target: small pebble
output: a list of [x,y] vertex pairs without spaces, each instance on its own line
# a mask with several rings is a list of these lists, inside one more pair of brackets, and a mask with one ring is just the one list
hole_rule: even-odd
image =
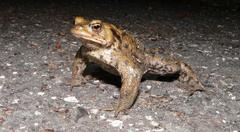
[[30,62],[28,62],[30,63],[26,62],[25,61],[24,65],[30,65],[31,66],[35,64]]
[[146,119],[151,121],[152,120],[153,120],[152,116],[145,116]]
[[157,39],[156,37],[150,37],[149,40],[154,41],[158,40]]
[[14,72],[11,74],[15,75],[19,73],[18,72]]
[[108,119],[107,121],[111,123],[109,124],[113,127],[119,127],[120,129],[123,128],[123,122],[119,120],[114,120]]
[[159,123],[155,121],[151,121],[150,124],[155,127],[159,126]]
[[25,126],[20,125],[20,129],[25,129],[27,127]]
[[1,74],[0,79],[5,79],[5,77],[6,76],[2,75]]
[[0,85],[0,91],[3,87],[3,85]]
[[74,44],[77,44],[77,42],[75,41],[71,42]]
[[64,101],[68,102],[77,103],[79,102],[76,97],[72,96],[71,96],[64,98]]
[[60,78],[56,78],[55,81],[55,83],[60,84],[62,83],[62,80]]
[[232,96],[231,98],[232,100],[236,100],[236,96]]
[[197,44],[191,44],[190,47],[199,47],[199,45]]
[[38,92],[37,94],[41,96],[42,96],[46,93],[42,92]]
[[101,81],[97,80],[92,81],[95,83],[99,83]]
[[222,122],[224,123],[228,122],[227,121],[223,119]]
[[38,73],[36,72],[31,73],[34,75],[35,75]]
[[222,58],[223,63],[225,60],[226,62],[226,58]]
[[100,115],[100,119],[102,120],[106,119],[106,118],[105,114],[101,114],[103,115]]
[[33,113],[37,116],[41,115],[41,112],[37,111],[36,111]]
[[132,123],[128,124],[131,128],[134,124],[130,124]]
[[66,69],[67,71],[71,71],[71,70],[68,66]]
[[17,103],[21,100],[19,99],[14,99],[12,102],[12,104],[19,104]]
[[54,100],[58,97],[54,96],[52,97],[50,98]]
[[41,58],[46,60],[48,57],[46,56],[41,56],[43,57]]
[[239,60],[239,58],[237,57],[232,58],[235,60]]
[[49,75],[45,74],[40,75],[43,77],[47,77]]
[[116,99],[119,98],[120,94],[118,91],[114,91],[114,92],[112,97]]
[[6,66],[11,66],[13,64],[7,63],[6,62]]
[[39,124],[38,123],[34,123],[34,126],[38,126]]
[[62,38],[61,40],[62,42],[66,42],[68,41],[64,38]]
[[151,89],[153,87],[149,85],[145,86],[148,88],[146,89]]
[[[229,97],[230,96],[232,96],[234,95],[230,92],[228,92]],[[231,87],[230,86],[230,88],[231,88]]]
[[40,27],[41,27],[41,24],[37,23],[36,22],[35,26]]
[[99,111],[98,109],[91,109],[90,111],[91,113],[96,115]]
[[233,43],[238,43],[240,41],[238,40],[232,40]]

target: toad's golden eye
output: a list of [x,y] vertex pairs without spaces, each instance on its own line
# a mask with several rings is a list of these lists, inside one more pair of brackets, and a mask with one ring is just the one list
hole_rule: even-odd
[[100,32],[102,28],[102,25],[99,23],[92,23],[94,24],[90,24],[90,28],[95,32]]

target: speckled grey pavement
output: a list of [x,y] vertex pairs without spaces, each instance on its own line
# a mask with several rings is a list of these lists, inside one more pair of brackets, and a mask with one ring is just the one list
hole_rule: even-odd
[[[56,3],[50,2],[41,3],[36,1],[28,3],[24,1],[9,1],[0,3],[0,132],[7,132],[56,132],[84,132],[93,131],[104,132],[108,131],[139,132],[240,132],[240,23],[239,8],[228,9],[219,7],[191,5],[187,3],[176,4],[162,3],[148,3],[128,4],[116,1],[111,4],[106,3],[96,3],[60,1]],[[146,48],[158,48],[163,49],[155,53],[159,55],[172,55],[182,59],[191,65],[201,78],[209,92],[197,92],[189,97],[184,88],[177,80],[170,81],[165,78],[145,80],[141,83],[139,96],[133,107],[124,115],[114,118],[113,112],[101,111],[101,109],[112,105],[116,102],[119,95],[119,78],[108,75],[94,66],[89,68],[90,76],[94,72],[101,72],[87,83],[71,90],[66,83],[71,78],[71,65],[75,54],[82,43],[72,36],[69,31],[73,24],[73,18],[76,14],[90,18],[98,18],[118,25],[129,32],[142,41]]]

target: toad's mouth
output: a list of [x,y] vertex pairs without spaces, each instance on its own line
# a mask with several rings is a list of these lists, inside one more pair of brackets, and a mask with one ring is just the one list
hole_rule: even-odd
[[86,41],[94,42],[95,43],[99,45],[107,45],[107,42],[104,40],[96,38],[93,38],[88,36],[77,34],[72,34],[76,37],[82,39]]
[[100,38],[94,37],[94,36],[82,33],[80,33],[80,34],[73,31],[71,31],[74,36],[81,39],[85,41],[92,42],[96,45],[103,46],[108,46],[108,42],[107,41]]

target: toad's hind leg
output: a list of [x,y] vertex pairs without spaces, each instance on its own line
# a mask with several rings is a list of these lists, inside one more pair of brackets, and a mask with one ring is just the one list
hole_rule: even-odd
[[195,91],[203,91],[203,86],[201,82],[199,80],[197,76],[194,72],[190,66],[183,62],[179,60],[172,57],[161,58],[161,57],[154,56],[150,56],[149,61],[149,72],[155,74],[165,75],[170,74],[179,74],[179,81],[185,84],[189,85],[188,89],[191,93],[189,94],[191,94]]

